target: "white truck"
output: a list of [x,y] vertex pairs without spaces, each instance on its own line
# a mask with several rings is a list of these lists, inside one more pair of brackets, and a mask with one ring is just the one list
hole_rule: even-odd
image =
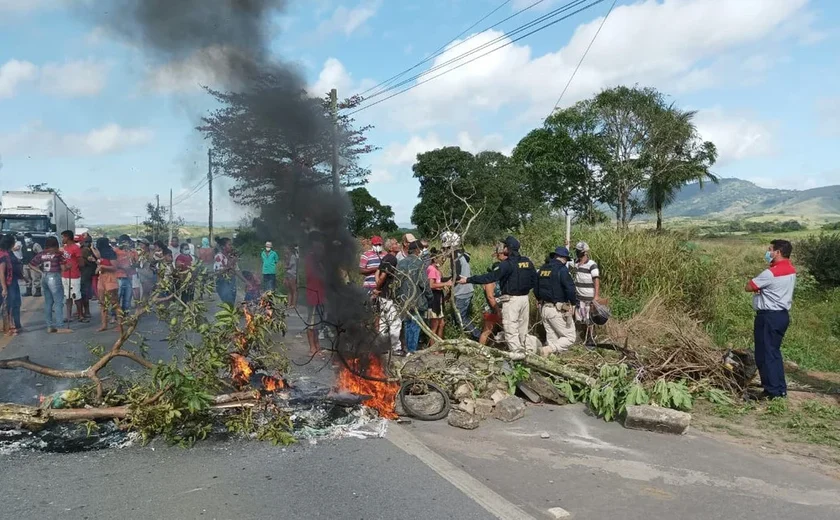
[[47,236],[55,236],[65,230],[75,230],[75,215],[57,193],[42,191],[4,191],[0,197],[0,234],[12,233],[19,235],[26,233],[31,233],[35,241],[42,244]]

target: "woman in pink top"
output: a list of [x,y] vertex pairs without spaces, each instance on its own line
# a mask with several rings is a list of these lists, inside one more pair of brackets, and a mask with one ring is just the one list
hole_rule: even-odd
[[[442,274],[439,267],[444,260],[444,256],[440,254],[435,248],[430,249],[431,262],[426,270],[433,296],[432,301],[425,317],[430,321],[430,327],[433,333],[438,337],[443,338],[445,322],[444,317],[444,288],[452,286],[452,279],[442,282]],[[430,337],[430,345],[434,344],[434,339]]]

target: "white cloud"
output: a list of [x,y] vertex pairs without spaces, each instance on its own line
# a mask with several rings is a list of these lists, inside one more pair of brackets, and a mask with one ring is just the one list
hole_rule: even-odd
[[98,94],[104,89],[107,78],[107,65],[89,60],[67,62],[63,64],[48,63],[41,67],[40,76],[40,89],[47,93],[62,97],[74,97],[93,96]]
[[16,93],[17,88],[22,84],[31,81],[37,76],[38,70],[34,64],[26,61],[19,61],[13,59],[0,66],[0,99],[13,97]]
[[[665,91],[696,90],[729,81],[744,83],[744,69],[733,65],[744,60],[738,56],[752,49],[744,65],[749,75],[760,75],[767,67],[766,59],[757,57],[761,43],[784,32],[791,38],[800,36],[808,27],[800,22],[807,0],[741,0],[734,2],[715,0],[647,0],[633,4],[615,7],[562,102],[567,105],[612,85],[637,83],[656,86]],[[426,79],[448,70],[452,71],[401,96],[398,101],[385,103],[370,110],[397,125],[415,131],[445,124],[457,125],[474,118],[475,111],[490,112],[506,107],[517,108],[529,125],[548,113],[601,22],[600,17],[577,27],[567,44],[555,52],[534,56],[531,47],[514,43],[455,70],[464,60],[448,65],[422,78]],[[487,31],[437,57],[431,66],[436,66],[499,37],[504,38],[495,47],[511,41],[502,32]],[[726,74],[721,76],[714,62],[728,56]],[[489,49],[476,52],[467,59],[482,55]],[[796,21],[796,31],[787,26]]]
[[0,153],[8,155],[50,156],[54,157],[75,156],[104,155],[147,144],[153,139],[154,133],[148,128],[126,128],[113,123],[82,133],[58,133],[45,127],[39,120],[14,133],[0,134]]
[[104,89],[107,78],[107,65],[90,60],[69,61],[64,63],[47,63],[39,67],[27,61],[21,61],[13,59],[0,66],[0,98],[14,96],[20,87],[37,82],[39,89],[45,93],[61,97],[80,97],[96,95]]
[[705,140],[712,141],[716,146],[719,154],[718,165],[724,165],[729,162],[754,157],[769,156],[777,152],[778,148],[774,138],[775,123],[755,120],[743,115],[733,114],[718,108],[697,111],[695,122],[699,132]]
[[336,8],[331,17],[320,24],[317,30],[318,35],[325,36],[334,33],[338,33],[350,36],[364,25],[364,23],[376,14],[381,4],[381,0],[362,0],[356,7],[348,8],[342,5]]

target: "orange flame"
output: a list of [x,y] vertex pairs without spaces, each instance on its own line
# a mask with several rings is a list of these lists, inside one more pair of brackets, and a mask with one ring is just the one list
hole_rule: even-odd
[[273,377],[267,376],[263,376],[261,379],[262,386],[266,392],[275,392],[284,388],[285,388],[284,382],[280,379]]
[[394,405],[396,396],[399,391],[399,385],[394,382],[377,381],[360,377],[354,373],[360,373],[368,377],[379,379],[388,379],[387,375],[378,356],[370,354],[363,364],[360,359],[348,359],[347,363],[352,371],[345,366],[340,369],[337,381],[337,386],[340,391],[372,397],[363,404],[378,411],[381,417],[392,419],[398,418]]
[[231,367],[230,367],[232,379],[237,383],[241,385],[245,385],[249,384],[250,377],[253,372],[253,370],[246,358],[239,354],[233,353],[230,354],[231,362]]

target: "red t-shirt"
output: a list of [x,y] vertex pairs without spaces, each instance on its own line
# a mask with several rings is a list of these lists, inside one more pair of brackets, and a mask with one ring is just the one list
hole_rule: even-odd
[[311,251],[305,258],[305,267],[306,289],[307,303],[311,306],[321,305],[325,303],[325,292],[322,269],[314,254]]
[[179,254],[175,261],[175,265],[178,270],[185,271],[189,270],[192,265],[192,257],[188,255],[183,254]]
[[64,245],[62,251],[65,260],[64,264],[68,266],[68,268],[62,272],[62,277],[72,279],[81,278],[81,273],[79,264],[81,257],[81,248],[76,244],[73,243]]

